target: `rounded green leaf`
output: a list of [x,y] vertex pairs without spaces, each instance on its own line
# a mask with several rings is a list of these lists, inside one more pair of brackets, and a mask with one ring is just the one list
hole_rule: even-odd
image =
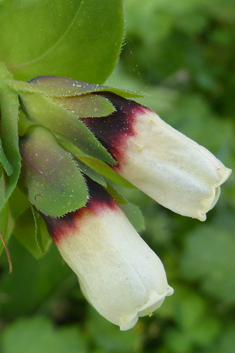
[[22,159],[22,164],[21,183],[31,204],[35,206],[40,212],[53,217],[60,217],[67,213],[75,210],[85,205],[87,201],[88,195],[86,184],[84,179],[74,162],[71,155],[62,148],[57,142],[54,136],[47,130],[42,127],[38,127],[31,128],[29,133],[22,138],[20,142],[20,148]]
[[103,83],[113,70],[120,52],[124,33],[124,25],[122,0],[72,0],[68,1],[60,0],[43,1],[6,0],[0,2],[0,21],[1,25],[0,48],[0,61],[4,61],[16,79],[26,80],[39,75],[57,75],[71,77],[90,82]]

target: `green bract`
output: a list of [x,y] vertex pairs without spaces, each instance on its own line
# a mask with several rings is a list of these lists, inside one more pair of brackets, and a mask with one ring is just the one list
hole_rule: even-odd
[[21,180],[25,192],[31,204],[35,206],[41,213],[49,214],[54,217],[58,217],[82,207],[86,204],[88,196],[85,181],[72,158],[73,157],[59,145],[52,133],[42,127],[37,126],[32,128],[20,141],[20,148],[22,159],[22,167]]
[[60,105],[53,102],[51,98],[40,94],[30,93],[20,93],[20,95],[24,112],[34,121],[59,134],[65,137],[85,152],[103,160],[109,163],[116,163],[111,156],[106,150],[98,141],[85,125],[71,112]]
[[[38,77],[28,82],[15,81],[2,62],[0,67],[1,73],[0,95],[1,111],[0,158],[1,166],[0,193],[2,211],[0,228],[6,239],[12,230],[7,231],[8,213],[8,200],[10,196],[10,205],[11,215],[14,221],[12,225],[13,233],[20,242],[37,258],[44,254],[49,244],[49,236],[44,223],[37,212],[52,217],[59,217],[85,206],[88,199],[88,193],[84,175],[90,178],[104,187],[118,203],[124,205],[132,222],[138,229],[143,228],[140,224],[141,214],[137,208],[133,208],[115,187],[113,183],[126,187],[133,186],[114,171],[110,166],[117,164],[112,156],[85,125],[80,118],[96,118],[105,117],[115,112],[115,108],[108,98],[101,96],[98,92],[109,92],[126,97],[139,96],[134,93],[122,90],[61,77]],[[16,186],[19,178],[18,186],[28,199],[23,200]],[[25,205],[21,209],[17,210],[18,199]],[[24,236],[20,234],[24,227]],[[18,132],[21,138],[18,143]]]
[[29,82],[25,82],[13,80],[9,80],[8,83],[12,88],[20,92],[24,92],[39,93],[52,97],[73,97],[94,92],[99,92],[106,91],[114,93],[120,96],[125,98],[142,97],[143,95],[123,89],[105,86],[102,86],[98,84],[94,84],[76,80],[63,77],[51,76],[41,76],[30,80]]

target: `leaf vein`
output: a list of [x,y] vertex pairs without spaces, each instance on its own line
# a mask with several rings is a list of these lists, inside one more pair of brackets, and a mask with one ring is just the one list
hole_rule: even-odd
[[53,45],[47,50],[42,54],[36,58],[28,62],[13,66],[9,66],[8,69],[11,71],[24,67],[28,66],[37,62],[44,58],[52,52],[62,41],[66,36],[69,31],[73,25],[81,10],[81,8],[84,3],[82,0],[73,18],[65,31],[60,37],[54,45]]

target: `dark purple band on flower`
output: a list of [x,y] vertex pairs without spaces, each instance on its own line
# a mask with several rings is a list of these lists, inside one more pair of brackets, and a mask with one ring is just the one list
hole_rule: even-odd
[[127,141],[130,136],[135,136],[134,127],[137,115],[144,107],[134,101],[128,100],[114,94],[107,92],[102,92],[100,93],[96,93],[108,99],[113,104],[116,109],[117,110],[108,117],[92,118],[87,118],[81,119],[86,126],[92,131],[97,138],[107,149],[117,161],[120,161],[125,149]]
[[41,214],[47,226],[48,231],[55,243],[60,242],[60,240],[68,235],[72,235],[74,233],[78,234],[79,230],[79,222],[87,213],[91,213],[95,216],[108,209],[115,209],[119,207],[116,202],[112,197],[102,186],[88,178],[87,177],[87,182],[89,193],[89,200],[85,206],[73,212],[71,212],[59,218],[52,217],[42,214]]

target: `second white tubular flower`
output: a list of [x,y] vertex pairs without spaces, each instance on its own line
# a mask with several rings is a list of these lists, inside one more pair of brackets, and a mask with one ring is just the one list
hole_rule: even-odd
[[207,213],[216,203],[220,194],[220,185],[224,183],[231,174],[231,170],[227,168],[212,154],[206,149],[165,123],[158,115],[149,109],[136,103],[111,94],[102,94],[109,99],[117,110],[108,117],[93,119],[83,119],[83,121],[111,153],[119,164],[114,167],[116,171],[138,188],[162,205],[177,213],[204,221]]
[[63,258],[77,275],[84,293],[87,298],[101,315],[114,324],[119,325],[121,330],[131,329],[138,321],[138,317],[148,315],[159,307],[167,296],[173,294],[173,289],[168,285],[165,271],[161,261],[138,234],[116,202],[103,188],[91,181],[89,187],[90,199],[86,206],[59,219],[43,216],[47,224],[48,229],[55,243]]

